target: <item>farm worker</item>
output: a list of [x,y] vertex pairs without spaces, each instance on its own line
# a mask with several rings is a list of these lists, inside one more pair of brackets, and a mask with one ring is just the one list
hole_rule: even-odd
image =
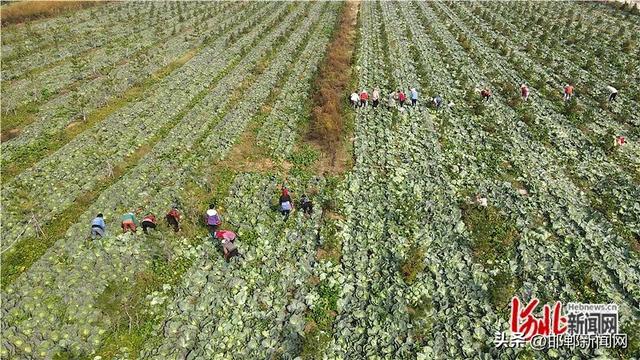
[[488,102],[489,101],[490,101],[492,94],[489,88],[483,88],[485,89],[481,90],[481,95],[483,99],[484,100]]
[[610,93],[608,100],[610,102],[615,101],[618,93],[618,90],[612,86],[608,85],[610,86],[607,86],[607,89]]
[[487,207],[488,205],[488,199],[482,195],[481,194],[477,194],[476,197],[476,203],[481,206],[483,207]]
[[142,223],[143,232],[148,235],[148,230],[146,229],[150,228],[155,229],[157,224],[157,221],[155,215],[151,213],[148,213],[143,219],[141,225]]
[[417,88],[411,88],[410,91],[411,96],[412,106],[416,106],[418,99],[418,93],[416,89]]
[[356,107],[359,106],[359,96],[355,90],[350,96],[350,100],[352,107]]
[[293,204],[290,196],[288,190],[284,188],[279,200],[281,214],[284,216],[284,221],[287,221],[290,213],[293,208]]
[[395,92],[392,91],[388,96],[388,107],[392,109],[396,107],[396,100],[397,96]]
[[169,225],[169,226],[173,227],[174,232],[178,232],[180,230],[179,227],[180,214],[176,206],[173,206],[171,210],[166,214],[166,219]]
[[524,101],[527,101],[529,96],[529,88],[523,83],[520,88],[521,90],[521,95]]
[[397,91],[397,97],[401,108],[404,107],[404,104],[406,100],[406,96],[404,92],[399,89]]
[[615,139],[614,146],[623,146],[627,142],[625,137],[623,136],[617,136]]
[[433,98],[434,107],[435,105],[436,109],[438,109],[440,108],[443,102],[442,96],[439,94]]
[[106,228],[106,224],[102,213],[100,213],[92,220],[91,225],[91,238],[94,240],[99,237],[102,238],[104,235]]
[[134,212],[130,212],[125,214],[121,217],[121,226],[123,230],[123,233],[126,233],[129,229],[133,233],[135,233],[137,228],[138,223],[135,216]]
[[362,106],[366,107],[368,104],[369,95],[365,88],[364,88],[360,94],[360,106]]
[[225,260],[228,262],[231,257],[236,256],[240,256],[240,255],[234,243],[237,236],[233,231],[224,230],[214,232],[214,237],[222,241],[221,242]]
[[373,90],[372,97],[372,105],[375,109],[377,107],[379,103],[380,93],[378,88],[376,88]]
[[568,84],[566,84],[564,88],[564,100],[567,101],[571,100],[573,93],[574,88],[572,85]]
[[311,201],[307,196],[303,194],[301,199],[300,206],[303,211],[304,214],[308,216],[312,214],[313,209],[313,205]]
[[209,231],[212,236],[221,224],[221,218],[217,211],[216,212],[215,206],[214,204],[210,204],[208,209],[205,214],[204,217],[205,224],[209,230]]

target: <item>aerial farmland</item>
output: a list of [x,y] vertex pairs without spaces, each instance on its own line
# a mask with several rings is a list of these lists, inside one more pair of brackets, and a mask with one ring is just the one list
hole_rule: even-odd
[[239,1],[3,2],[1,37],[0,359],[638,359],[640,355],[640,5],[631,2],[351,1]]

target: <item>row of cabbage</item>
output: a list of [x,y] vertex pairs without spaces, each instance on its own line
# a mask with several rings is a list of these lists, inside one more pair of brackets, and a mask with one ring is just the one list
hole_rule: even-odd
[[[149,16],[150,5],[146,3],[135,4],[127,15],[122,14],[120,18],[108,24],[102,24],[103,28],[93,28],[93,32],[87,33],[83,36],[77,37],[72,41],[65,42],[63,46],[47,47],[29,54],[26,58],[19,58],[3,62],[2,81],[10,80],[22,77],[35,70],[44,68],[56,62],[80,55],[88,51],[98,51],[110,44],[121,41],[126,41],[131,36],[154,26],[154,19]],[[175,15],[170,11],[159,11],[160,21],[171,18]],[[167,7],[170,5],[166,4],[158,6]],[[197,7],[197,3],[189,6]]]
[[[587,76],[596,76],[602,80],[608,82],[618,78],[620,69],[634,69],[638,67],[637,49],[628,52],[624,50],[623,44],[625,40],[631,39],[640,29],[640,23],[631,24],[628,28],[617,26],[601,12],[591,13],[585,11],[587,5],[572,3],[563,8],[557,4],[520,3],[513,7],[507,8],[496,7],[494,3],[489,5],[486,10],[491,11],[491,15],[482,11],[478,11],[475,6],[470,6],[475,13],[490,21],[494,25],[501,26],[510,33],[513,39],[531,48],[532,44],[525,43],[525,37],[530,39],[537,34],[538,37],[534,47],[536,55],[541,52],[555,63],[563,63],[568,66],[579,66],[584,69],[588,69]],[[605,61],[587,55],[611,52],[612,56]],[[629,73],[624,75],[638,78],[638,74]],[[553,26],[560,23],[564,23],[567,27]],[[572,37],[563,36],[564,32],[568,32]],[[625,33],[620,37],[620,28]],[[549,53],[543,49],[553,49]],[[595,27],[599,30],[595,36]],[[540,34],[547,35],[543,38]]]
[[[108,164],[115,165],[127,156],[132,154],[164,127],[173,127],[181,113],[190,109],[199,94],[206,93],[210,87],[217,83],[218,78],[232,72],[241,73],[245,70],[236,66],[245,54],[262,40],[266,30],[281,19],[286,8],[280,7],[274,8],[267,6],[254,14],[253,18],[232,28],[225,34],[179,69],[148,90],[149,96],[119,110],[91,129],[77,137],[53,154],[6,183],[2,190],[3,206],[3,250],[22,234],[23,237],[32,235],[32,229],[24,230],[24,220],[19,208],[24,198],[38,197],[41,201],[41,207],[32,209],[41,221],[46,221],[72,203],[79,194],[92,189],[100,178],[106,175]],[[248,32],[248,36],[243,36],[232,42],[230,47],[229,39],[239,32]]]
[[[51,98],[72,84],[79,88],[77,93],[82,94],[87,91],[81,86],[85,81],[89,81],[96,77],[116,78],[111,72],[119,67],[142,68],[155,55],[156,49],[161,49],[166,46],[168,42],[180,40],[184,43],[188,44],[204,34],[194,34],[188,38],[189,32],[176,37],[175,24],[179,25],[192,31],[194,26],[198,25],[207,28],[230,15],[224,9],[232,7],[226,4],[208,10],[212,13],[218,13],[215,19],[203,19],[201,14],[208,9],[203,3],[200,6],[188,9],[183,22],[179,22],[176,18],[169,13],[154,19],[150,27],[104,45],[93,51],[81,54],[59,64],[27,78],[6,81],[2,84],[5,89],[2,99],[2,106],[5,113],[27,103]],[[145,73],[138,74],[134,72],[124,78],[129,81],[136,80]],[[167,54],[163,54],[157,59],[166,61]],[[79,100],[69,96],[68,100],[72,99],[82,104],[82,95]],[[170,54],[170,60],[183,53]],[[36,114],[35,117],[42,118],[45,114]],[[101,101],[106,100],[103,95]]]
[[[606,85],[614,83],[627,84],[634,81],[629,73],[620,69],[611,73],[611,68],[600,74],[597,70],[605,69],[604,64],[590,67],[588,71],[580,68],[572,61],[566,60],[569,55],[581,51],[582,58],[591,58],[595,57],[592,49],[584,48],[576,49],[571,47],[571,52],[548,48],[541,44],[531,45],[526,36],[521,36],[520,32],[515,32],[516,26],[508,24],[505,19],[500,25],[514,32],[511,38],[519,40],[517,44],[507,44],[508,48],[515,49],[525,46],[554,58],[553,69],[545,61],[537,60],[537,64],[530,66],[531,61],[527,59],[527,68],[536,69],[537,73],[534,78],[553,78],[558,84],[571,78],[578,82],[578,95],[576,102],[579,107],[583,106],[587,109],[581,117],[586,120],[580,120],[581,131],[574,130],[572,137],[577,136],[576,141],[583,144],[589,144],[589,148],[598,147],[608,150],[611,145],[612,134],[625,136],[631,139],[637,138],[637,131],[628,125],[638,122],[639,117],[632,115],[638,112],[638,104],[635,100],[633,92],[638,90],[632,87],[620,89],[623,96],[615,102],[608,105],[608,111],[601,105],[606,99]],[[640,163],[637,154],[639,150],[637,142],[633,141],[625,147],[617,150],[608,157],[612,166],[619,166],[626,171],[636,171]],[[467,23],[477,24],[474,31],[483,33],[483,38],[499,38],[494,31],[481,31],[487,27],[475,22],[465,21]],[[600,176],[598,183],[600,188],[612,186],[611,179],[617,179],[613,176],[608,178]],[[630,59],[625,68],[638,68],[637,60]],[[523,58],[524,53],[513,50],[517,54],[517,58]],[[539,30],[543,28],[548,30],[549,26],[543,26]],[[570,117],[571,122],[576,123],[576,120]],[[508,41],[503,36],[501,41]],[[516,58],[512,56],[509,61]],[[591,183],[595,179],[589,179]],[[530,76],[526,77],[531,80]]]
[[[299,353],[305,324],[305,313],[314,301],[308,280],[314,273],[316,239],[322,211],[316,211],[310,219],[295,211],[287,223],[283,223],[280,214],[272,210],[277,192],[276,187],[279,182],[273,177],[257,174],[242,174],[237,176],[228,196],[224,201],[225,215],[239,235],[237,244],[244,258],[234,258],[227,264],[221,256],[218,246],[207,241],[198,248],[198,259],[189,271],[167,307],[167,312],[160,324],[156,336],[148,341],[147,348],[140,353],[140,358],[182,358],[186,359],[207,358],[214,359],[235,357],[262,358]],[[287,185],[296,190],[311,187],[321,190],[322,180],[314,179],[308,184],[289,177]]]
[[[99,280],[105,277],[104,268],[97,266],[94,272],[91,264],[97,260],[90,254],[93,250],[80,241],[84,228],[94,212],[103,210],[108,218],[116,218],[118,209],[122,211],[132,206],[145,205],[145,207],[161,213],[192,174],[189,170],[197,166],[209,166],[201,160],[207,157],[207,148],[202,140],[216,123],[217,117],[211,121],[202,121],[208,114],[223,111],[217,107],[216,95],[232,86],[234,82],[241,83],[243,79],[237,77],[232,79],[203,102],[177,130],[180,137],[159,145],[158,150],[144,159],[148,167],[138,166],[134,172],[126,176],[104,193],[93,207],[81,216],[81,221],[71,227],[67,234],[67,239],[62,240],[53,248],[21,278],[7,289],[7,301],[3,303],[3,311],[14,316],[4,317],[2,325],[9,329],[8,335],[13,339],[5,349],[5,353],[11,350],[15,351],[16,342],[20,344],[18,352],[24,354],[27,349],[42,351],[48,354],[66,350],[74,354],[86,353],[95,348],[109,323],[100,325],[100,312],[94,308],[95,298],[105,289],[106,282]],[[43,291],[51,296],[73,292],[73,288],[78,285],[77,281],[48,284],[39,282],[39,274],[50,268],[57,269],[55,259],[66,256],[72,258],[62,270],[67,276],[57,275],[64,279],[81,277],[83,285],[90,284],[74,298],[62,304],[62,308],[86,308],[89,315],[79,324],[68,324],[61,318],[44,319],[36,324],[23,321],[25,312],[31,313],[36,306],[31,299],[33,291]],[[290,33],[294,26],[293,19],[301,19],[300,9],[290,15],[276,33]],[[56,335],[61,328],[69,341],[52,347],[47,334]],[[134,239],[115,239],[111,236],[106,238],[105,244],[122,240],[127,244],[135,243]],[[301,34],[294,33],[289,45],[293,46],[301,40]],[[144,266],[144,255],[139,262],[130,260],[132,266]],[[269,38],[265,38],[262,47],[267,50],[271,46]],[[116,269],[111,269],[114,276],[127,276]],[[177,244],[175,251],[181,251],[185,244]],[[38,337],[33,337],[31,329],[38,329]],[[272,82],[272,78],[266,74],[263,81]],[[150,179],[154,187],[139,179]],[[242,64],[250,68],[252,59]],[[178,153],[178,159],[165,156]],[[251,99],[246,99],[241,105],[247,106]],[[302,26],[299,31],[306,32],[309,28]],[[122,189],[129,191],[129,196],[124,196]],[[281,57],[286,59],[287,53],[283,52]],[[108,245],[99,251],[109,250]],[[318,12],[318,5],[312,11]],[[185,162],[193,165],[185,167]],[[311,19],[318,18],[316,13]]]
[[[562,29],[571,35],[560,39],[559,43],[565,47],[574,49],[580,54],[580,47],[592,54],[599,56],[603,54],[611,54],[606,61],[601,61],[599,65],[605,71],[615,72],[624,67],[629,62],[637,63],[638,45],[634,36],[640,31],[640,23],[635,15],[623,20],[594,3],[576,2],[563,7],[559,4],[553,3],[544,5],[530,2],[530,6],[518,6],[513,9],[521,9],[525,11],[521,19],[513,19],[513,21],[520,21],[525,20],[535,13],[540,14],[542,21],[565,22],[566,26]],[[561,26],[553,27],[553,25],[548,29],[550,35],[559,30]],[[628,74],[637,78],[638,74]],[[580,59],[585,63],[589,59]],[[629,42],[632,46],[626,47]],[[556,50],[562,46],[557,46]]]
[[[430,115],[421,107],[397,113],[367,109],[359,110],[356,119],[354,152],[356,156],[354,170],[349,175],[341,196],[346,218],[341,235],[343,245],[342,272],[345,277],[332,342],[327,356],[341,358],[387,357],[400,358],[444,358],[469,357],[478,349],[486,346],[487,334],[498,328],[501,322],[486,304],[486,275],[481,267],[472,273],[460,270],[473,268],[469,248],[465,247],[469,234],[459,225],[460,213],[444,169]],[[360,46],[357,64],[360,86],[400,87],[419,86],[420,80],[410,58],[408,42],[394,5],[366,3],[361,7]],[[425,271],[420,273],[415,282],[405,282],[399,271],[399,264],[416,255],[410,250],[415,247],[425,247]],[[475,327],[475,335],[468,331]]]
[[[469,188],[479,187],[489,192],[502,209],[509,209],[506,213],[514,218],[521,230],[522,241],[518,247],[522,261],[512,270],[522,269],[526,272],[513,274],[523,279],[523,290],[546,299],[560,298],[573,301],[577,297],[567,278],[573,262],[578,264],[591,263],[590,258],[603,256],[610,257],[633,258],[624,245],[607,230],[595,225],[594,220],[586,221],[585,214],[588,204],[582,199],[576,203],[576,190],[567,190],[566,180],[556,176],[561,170],[553,171],[558,166],[543,156],[548,151],[530,139],[530,135],[519,133],[520,125],[516,128],[504,126],[505,120],[493,111],[485,120],[465,121],[445,133],[444,137],[456,144],[473,145],[481,150],[464,150],[459,153],[449,154],[451,163],[462,160],[465,164],[456,164],[456,169],[462,169],[463,180]],[[629,322],[635,321],[637,314],[632,310],[637,300],[633,277],[637,275],[637,269],[624,266],[624,260],[611,267],[620,271],[614,277],[611,268],[607,268],[606,263],[599,263],[589,275],[598,285],[600,294],[623,304],[625,320]],[[531,169],[518,180],[525,182],[532,196],[523,198],[507,183],[503,184],[484,181],[488,173],[495,173],[501,161],[511,161],[520,172]],[[552,219],[548,229],[540,227],[529,233],[526,228],[538,212],[546,214]],[[497,119],[496,126],[506,131],[498,140],[483,131],[481,124],[491,121]],[[422,50],[426,58],[433,58],[425,67],[429,69],[437,68],[442,62],[433,52]],[[443,88],[448,82],[445,68],[429,80]],[[549,231],[555,231],[563,243],[558,249],[548,248],[554,244],[549,242]],[[472,63],[464,73],[474,79],[481,79],[482,74],[472,74],[478,67]],[[456,111],[445,119],[447,124],[457,124],[462,114]],[[464,90],[448,88],[448,96],[462,96]],[[421,38],[423,49],[433,46],[426,36]],[[627,291],[616,291],[618,278]],[[465,59],[454,54],[443,54],[449,59]],[[530,166],[533,156],[536,164],[547,170],[537,169]],[[492,155],[494,162],[484,163],[488,154]],[[464,68],[464,60],[454,65]],[[479,164],[477,156],[481,156],[484,161]],[[441,29],[434,29],[436,34],[442,34]],[[566,221],[567,217],[580,222]],[[564,190],[564,198],[557,193]],[[590,214],[601,221],[601,216]],[[539,273],[554,268],[553,272]],[[533,268],[532,263],[543,264]],[[466,133],[468,137],[457,138]],[[465,156],[472,153],[476,156]],[[594,230],[599,230],[595,236]]]
[[[593,187],[614,198],[620,209],[618,214],[626,227],[637,234],[639,229],[637,221],[640,217],[640,204],[638,200],[638,189],[632,175],[619,166],[598,147],[590,144],[589,140],[569,122],[565,120],[558,114],[553,113],[552,105],[543,97],[539,101],[535,103],[531,110],[541,122],[543,121],[550,134],[554,136],[553,147],[547,150],[563,165],[567,166],[582,179],[586,179]],[[503,72],[505,80],[512,80],[518,76],[505,65],[499,68]],[[632,144],[624,149],[631,157],[638,153]],[[486,53],[485,58],[492,58],[492,64],[499,62],[494,54]],[[574,164],[571,164],[575,157],[578,161]],[[491,72],[494,76],[501,73]],[[539,75],[544,77],[544,72]],[[538,113],[538,107],[542,108]],[[554,153],[555,149],[559,153]]]
[[[536,150],[531,153],[542,156],[544,155],[547,159],[541,162],[546,165],[540,167],[540,169],[548,169],[549,164],[556,164],[561,161],[565,157],[561,154],[554,154],[554,148],[545,148],[537,143]],[[562,202],[575,203],[577,198],[581,200],[581,205],[583,205],[586,211],[590,212],[588,202],[586,202],[583,195],[565,178],[562,188],[575,190],[576,194],[568,197]],[[509,110],[504,104],[497,102],[496,104],[499,108],[492,109],[492,116],[495,118],[499,116],[503,117],[505,113],[508,114]],[[456,44],[452,37],[448,39],[451,47],[459,49],[460,55],[455,57],[465,62],[469,62],[471,59],[465,59],[464,50]],[[607,223],[606,219],[602,219],[602,216],[598,214],[593,214],[598,220],[603,221],[602,226],[607,229],[611,230],[611,225]],[[436,32],[443,37],[449,35],[448,31],[438,27],[438,23],[433,28],[440,31]],[[479,81],[484,78],[484,74],[478,74],[477,76],[473,76],[473,74],[465,74],[472,79]],[[470,70],[480,68],[476,62],[475,64],[470,64],[468,68]],[[520,143],[525,144],[529,143],[533,146],[536,142],[521,140]],[[549,114],[545,117],[541,116],[540,120],[548,120]],[[624,248],[628,247],[623,241],[620,245]],[[426,12],[424,13],[428,16],[433,14]],[[429,23],[433,23],[434,18],[433,17]],[[559,171],[556,173],[560,174],[563,172]],[[619,242],[622,239],[616,238]],[[528,138],[533,138],[530,134]],[[632,187],[628,190],[632,190]]]
[[[46,47],[55,45],[57,40],[61,41],[65,41],[75,36],[80,33],[91,31],[91,27],[86,25],[91,23],[94,26],[104,27],[103,23],[109,23],[129,12],[129,8],[120,4],[106,4],[106,8],[94,9],[88,9],[71,12],[47,19],[30,21],[21,24],[9,25],[3,27],[2,47],[2,60],[15,59],[26,56],[31,52]],[[98,17],[98,11],[102,12],[102,16]]]
[[[240,262],[232,261],[231,265],[225,266],[214,245],[203,244],[201,258],[185,276],[185,281],[176,292],[158,334],[161,343],[151,340],[141,357],[225,358],[229,356],[267,357],[279,354],[299,353],[305,324],[304,313],[316,297],[309,295],[310,285],[306,282],[314,271],[314,263],[317,229],[322,213],[318,206],[310,220],[297,211],[288,222],[281,225],[281,216],[273,210],[277,184],[281,181],[258,174],[242,174],[237,176],[229,197],[223,201],[228,222],[238,228],[240,252],[246,257]],[[307,45],[290,67],[287,80],[279,91],[277,103],[297,86],[296,82],[304,76],[307,69],[315,67],[322,57],[324,47],[329,40],[327,30],[335,23],[336,5],[330,5],[330,9],[316,25]],[[308,183],[289,177],[286,184],[298,194],[310,190],[320,191],[324,182],[316,177]],[[255,88],[261,88],[263,96],[258,102],[264,101],[268,86],[257,83]],[[318,203],[322,202],[320,193],[313,199]],[[283,64],[290,61],[282,57]],[[210,339],[220,339],[214,343]]]
[[[627,173],[613,163],[598,146],[586,146],[588,141],[581,132],[561,115],[553,111],[553,107],[544,97],[540,97],[529,110],[536,115],[536,119],[547,131],[554,136],[552,141],[553,147],[548,148],[545,152],[550,153],[550,158],[560,165],[573,170],[577,175],[586,180],[596,188],[608,185],[616,187],[609,189],[601,189],[614,198],[620,209],[619,215],[625,226],[635,233],[639,232],[640,206],[638,199],[639,191],[631,175]],[[501,60],[498,55],[489,51],[485,47],[478,50],[484,58],[491,59],[490,64],[497,64],[493,69],[489,68],[492,76],[492,81],[499,80],[516,81],[522,78],[506,64],[501,64]],[[509,115],[511,110],[505,106],[500,109],[494,107],[490,109],[502,115]],[[611,228],[612,224],[600,215],[596,213],[605,228]],[[570,180],[567,185],[575,188]],[[468,37],[472,38],[471,32],[467,32]],[[619,185],[613,183],[610,179],[614,179]],[[587,201],[587,209],[592,211]],[[461,22],[457,22],[458,26],[463,26]],[[511,111],[511,114],[515,117],[515,113]],[[573,159],[569,162],[565,159]]]
[[[574,148],[581,150],[579,154],[580,162],[576,164],[573,157],[565,157],[572,160],[565,165],[571,170],[574,166],[580,171],[573,170],[594,189],[597,193],[606,195],[620,205],[620,212],[611,220],[616,221],[620,220],[631,227],[632,231],[637,234],[639,229],[637,222],[638,212],[634,207],[640,207],[636,199],[638,194],[631,189],[637,188],[637,178],[634,174],[640,165],[640,160],[637,155],[640,151],[638,144],[634,140],[637,136],[635,131],[613,119],[611,114],[599,108],[596,100],[589,96],[581,96],[579,102],[595,113],[595,120],[589,127],[596,136],[585,134],[570,123],[565,127],[558,129],[550,129],[549,133],[555,137],[568,136],[574,143]],[[609,140],[604,147],[609,146],[611,139],[607,137],[610,133],[627,136],[631,141],[628,145],[618,150],[613,154],[607,154],[602,150],[601,139]],[[536,77],[546,76],[551,79],[559,71],[538,66],[527,59],[527,68],[536,70]],[[573,69],[575,73],[580,73],[580,82],[606,84],[604,80],[593,78],[589,72]],[[631,114],[636,113],[634,100],[629,100],[630,94],[625,94],[625,99],[621,100],[617,106],[624,108]],[[616,77],[629,79],[630,75],[623,73],[616,73]],[[569,149],[560,146],[560,150],[566,150],[565,154],[574,156],[574,152],[568,153]],[[587,160],[592,163],[589,169],[585,164]],[[631,117],[628,122],[638,121]],[[466,24],[472,23],[468,17]],[[569,64],[564,68],[572,68]],[[570,75],[564,72],[565,77]],[[474,30],[479,32],[479,27]],[[536,101],[535,106],[540,106]]]
[[[156,145],[147,156],[143,157],[138,165],[129,173],[125,177],[133,183],[128,186],[132,191],[119,191],[118,195],[111,193],[105,197],[115,201],[114,208],[122,201],[133,198],[134,194],[138,196],[148,196],[144,189],[164,189],[168,191],[175,191],[173,187],[166,188],[171,181],[172,172],[153,174],[163,167],[160,160],[171,161],[173,165],[165,164],[168,168],[172,168],[180,173],[187,169],[181,169],[182,163],[197,159],[194,153],[180,154],[181,149],[186,149],[187,151],[197,144],[198,140],[210,134],[211,129],[229,109],[232,103],[232,99],[228,98],[221,102],[220,98],[224,92],[237,87],[247,78],[248,74],[244,70],[230,73],[219,81],[208,93],[206,97],[177,123],[170,134]],[[273,33],[265,32],[268,37],[261,37],[262,44],[243,56],[244,61],[236,65],[252,68],[263,57],[276,38],[292,26],[293,16],[296,14],[289,14],[286,22]],[[116,216],[116,210],[111,214],[112,205],[107,207],[105,214]],[[209,121],[197,120],[203,117]],[[140,189],[133,189],[134,183]],[[119,179],[116,184],[120,184],[123,179]],[[140,179],[149,179],[151,183]],[[210,114],[217,114],[211,118]],[[168,154],[177,154],[172,157]],[[103,203],[99,199],[97,203]]]
[[[317,61],[304,61],[297,64],[306,68],[296,69],[293,71],[300,74],[299,77],[290,79],[284,86],[284,90],[271,109],[268,117],[264,120],[257,136],[258,145],[267,147],[272,158],[283,159],[290,154],[294,146],[298,129],[302,127],[309,115],[309,99],[311,92],[310,80],[316,74],[318,63]],[[323,53],[311,53],[305,56],[316,59]],[[330,28],[325,28],[324,31],[330,31]]]
[[62,132],[74,121],[82,121],[84,116],[92,111],[105,105],[110,101],[120,96],[133,86],[149,79],[153,74],[181,56],[190,49],[197,48],[201,41],[200,36],[210,36],[219,33],[223,36],[224,32],[230,30],[237,24],[234,20],[245,21],[258,9],[249,5],[244,11],[238,11],[237,16],[231,16],[230,9],[210,18],[204,25],[207,30],[199,35],[188,30],[184,35],[189,37],[185,40],[182,36],[172,37],[166,41],[136,55],[124,64],[111,68],[104,74],[96,78],[87,79],[68,91],[65,91],[40,105],[37,112],[33,115],[35,119],[31,124],[22,127],[19,136],[2,143],[2,151],[5,155],[2,160],[3,164],[22,161],[26,157],[33,156],[33,152],[43,147],[47,142],[50,136],[54,136]]
[[[638,80],[633,78],[640,63],[636,58],[627,59],[624,66],[620,68],[613,68],[603,64],[595,65],[585,69],[574,62],[571,56],[577,53],[581,54],[580,58],[594,58],[594,50],[584,47],[578,48],[551,48],[541,43],[532,45],[529,40],[529,34],[516,31],[517,27],[509,22],[515,18],[511,13],[507,20],[494,13],[494,19],[499,17],[499,23],[501,27],[510,31],[513,35],[508,39],[495,31],[488,31],[490,25],[480,19],[463,6],[456,9],[462,12],[461,16],[465,18],[465,23],[472,26],[475,33],[481,35],[486,42],[502,41],[511,51],[511,56],[507,60],[514,65],[518,63],[528,69],[536,70],[533,78],[529,75],[527,80],[531,81],[536,77],[555,80],[556,84],[569,81],[577,82],[578,92],[576,99],[577,103],[586,107],[591,115],[589,119],[593,124],[587,124],[598,137],[591,138],[595,141],[609,133],[634,137],[635,133],[624,124],[637,124],[639,117],[631,115],[639,112],[638,103],[635,98],[638,90],[629,85]],[[619,89],[623,95],[617,101],[612,103],[605,109],[601,105],[608,96],[606,85],[619,83],[626,87]],[[637,166],[640,160],[630,155],[638,152],[637,144],[633,143],[616,154],[621,158],[620,162],[625,162]],[[545,54],[544,60],[539,57],[518,50],[527,48],[538,54]],[[537,30],[549,29],[549,24],[542,24]],[[552,63],[546,62],[549,57],[553,59]],[[632,69],[630,74],[626,69]]]

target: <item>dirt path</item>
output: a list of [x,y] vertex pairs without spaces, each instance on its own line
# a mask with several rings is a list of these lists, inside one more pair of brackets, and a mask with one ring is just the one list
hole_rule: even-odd
[[317,166],[317,173],[340,174],[347,170],[351,163],[352,124],[354,120],[354,114],[345,111],[346,105],[345,100],[353,81],[352,67],[354,62],[353,55],[356,47],[358,15],[360,7],[360,0],[347,1],[334,37],[328,48],[326,56],[319,69],[315,84],[316,92],[312,95],[314,102],[312,122],[306,138],[311,141],[313,145],[321,150],[321,156]]

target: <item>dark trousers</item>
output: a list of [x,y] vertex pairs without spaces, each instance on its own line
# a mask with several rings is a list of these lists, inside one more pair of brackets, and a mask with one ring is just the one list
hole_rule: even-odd
[[379,103],[379,100],[374,100],[372,101],[372,105],[375,109],[378,105]]
[[146,234],[148,234],[148,230],[146,229],[150,228],[155,229],[157,225],[152,222],[148,221],[143,221],[142,224],[143,232]]
[[615,101],[615,100],[617,96],[617,92],[615,93],[611,93],[609,97],[609,101],[612,102],[610,101]]
[[208,224],[207,227],[211,236],[214,236],[219,226],[220,225],[212,225]]
[[301,207],[303,211],[303,213],[307,215],[311,215],[313,210],[313,208],[311,204],[303,204]]
[[284,217],[284,221],[287,221],[290,213],[290,210],[281,210],[281,212]]
[[240,256],[239,252],[238,252],[237,248],[236,248],[225,254],[224,253],[224,257],[227,263],[228,261],[229,263],[230,258],[234,256]]
[[175,217],[168,215],[166,216],[166,220],[169,225],[169,226],[173,228],[174,232],[178,232],[179,230],[179,225],[178,221]]
[[412,106],[416,106],[417,103],[417,99],[413,99],[411,100],[412,102]]

